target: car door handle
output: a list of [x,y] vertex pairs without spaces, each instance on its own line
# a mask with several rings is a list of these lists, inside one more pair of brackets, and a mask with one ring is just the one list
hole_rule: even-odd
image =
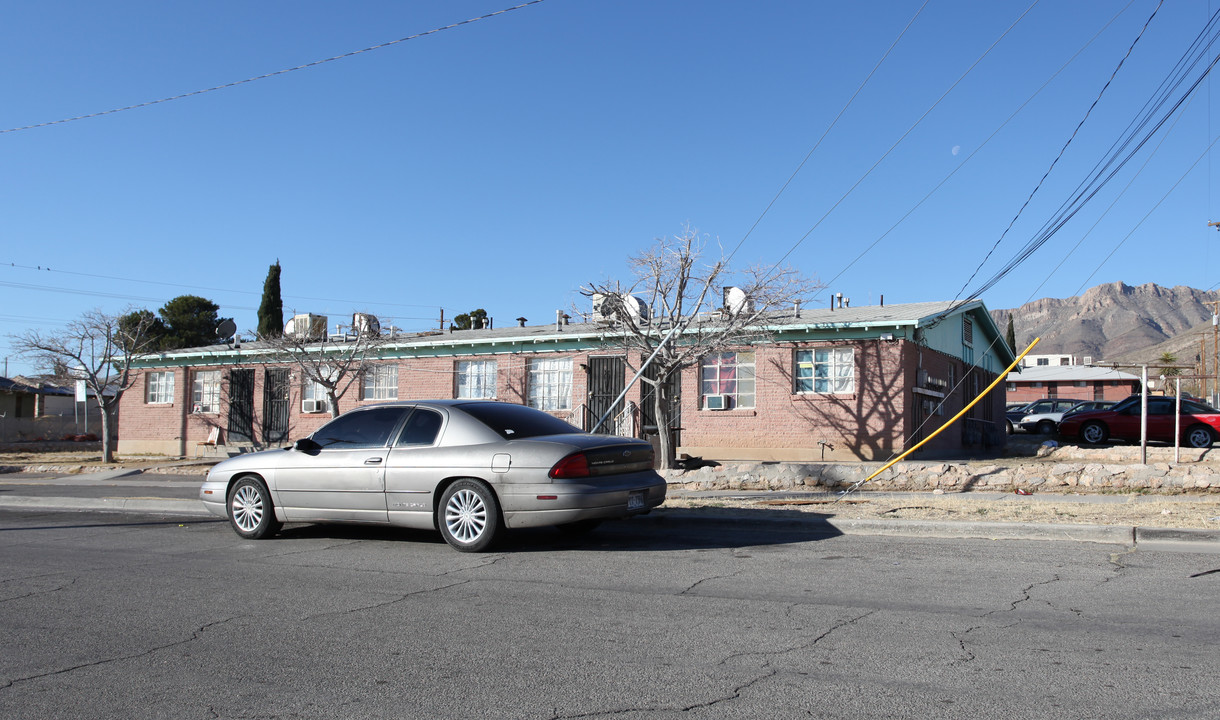
[[383,459],[380,457],[374,457],[372,458],[367,458],[364,462],[364,464],[369,465],[376,465],[381,463]]

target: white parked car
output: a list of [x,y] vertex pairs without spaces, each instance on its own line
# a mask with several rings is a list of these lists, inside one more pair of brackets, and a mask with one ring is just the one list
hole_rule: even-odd
[[1023,416],[1018,424],[1020,428],[1026,432],[1047,435],[1055,433],[1062,418],[1068,414],[1078,412],[1107,409],[1115,403],[1111,401],[1081,401],[1067,408],[1061,408],[1055,411],[1033,413]]

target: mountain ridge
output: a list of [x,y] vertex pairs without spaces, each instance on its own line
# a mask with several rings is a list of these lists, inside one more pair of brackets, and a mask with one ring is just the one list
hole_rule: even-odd
[[[1200,290],[1185,286],[1164,287],[1152,282],[1134,286],[1117,281],[1089,288],[1082,295],[1063,299],[1043,298],[1026,303],[1017,308],[991,310],[991,315],[1003,333],[1012,316],[1017,347],[1023,348],[1036,337],[1042,338],[1034,354],[1070,354],[1079,358],[1092,357],[1094,362],[1153,363],[1165,352],[1171,352],[1182,362],[1193,363],[1200,350],[1198,333],[1212,334],[1213,303],[1220,302],[1220,292]],[[1210,363],[1213,348],[1209,343],[1205,350]]]

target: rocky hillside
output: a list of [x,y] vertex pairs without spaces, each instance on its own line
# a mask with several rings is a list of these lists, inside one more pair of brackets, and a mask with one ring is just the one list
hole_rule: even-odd
[[1166,288],[1150,283],[1134,287],[1117,282],[1091,288],[1081,296],[1064,299],[1042,298],[1011,310],[993,310],[992,315],[1002,332],[1006,328],[1009,315],[1013,316],[1014,328],[1018,349],[1023,348],[1035,337],[1041,338],[1035,354],[1072,354],[1079,357],[1090,356],[1097,362],[1153,362],[1164,351],[1174,352],[1180,360],[1192,362],[1199,348],[1199,332],[1211,333],[1212,302],[1220,300],[1220,293],[1203,291],[1183,286]]

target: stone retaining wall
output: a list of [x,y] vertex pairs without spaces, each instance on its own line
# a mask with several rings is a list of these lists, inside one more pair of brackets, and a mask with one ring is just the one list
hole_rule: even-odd
[[[1173,462],[1173,448],[1149,448],[1147,464],[1139,464],[1139,447],[1076,448],[1072,447],[1042,447],[1036,457],[987,461],[901,462],[862,486],[860,490],[912,492],[941,490],[945,492],[1030,490],[1044,492],[1105,491],[1173,493],[1220,492],[1220,457],[1212,457],[1213,450],[1181,450],[1180,462]],[[821,491],[846,489],[877,471],[885,463],[730,463],[688,471],[672,470],[665,473],[671,486],[689,490],[800,490]]]

